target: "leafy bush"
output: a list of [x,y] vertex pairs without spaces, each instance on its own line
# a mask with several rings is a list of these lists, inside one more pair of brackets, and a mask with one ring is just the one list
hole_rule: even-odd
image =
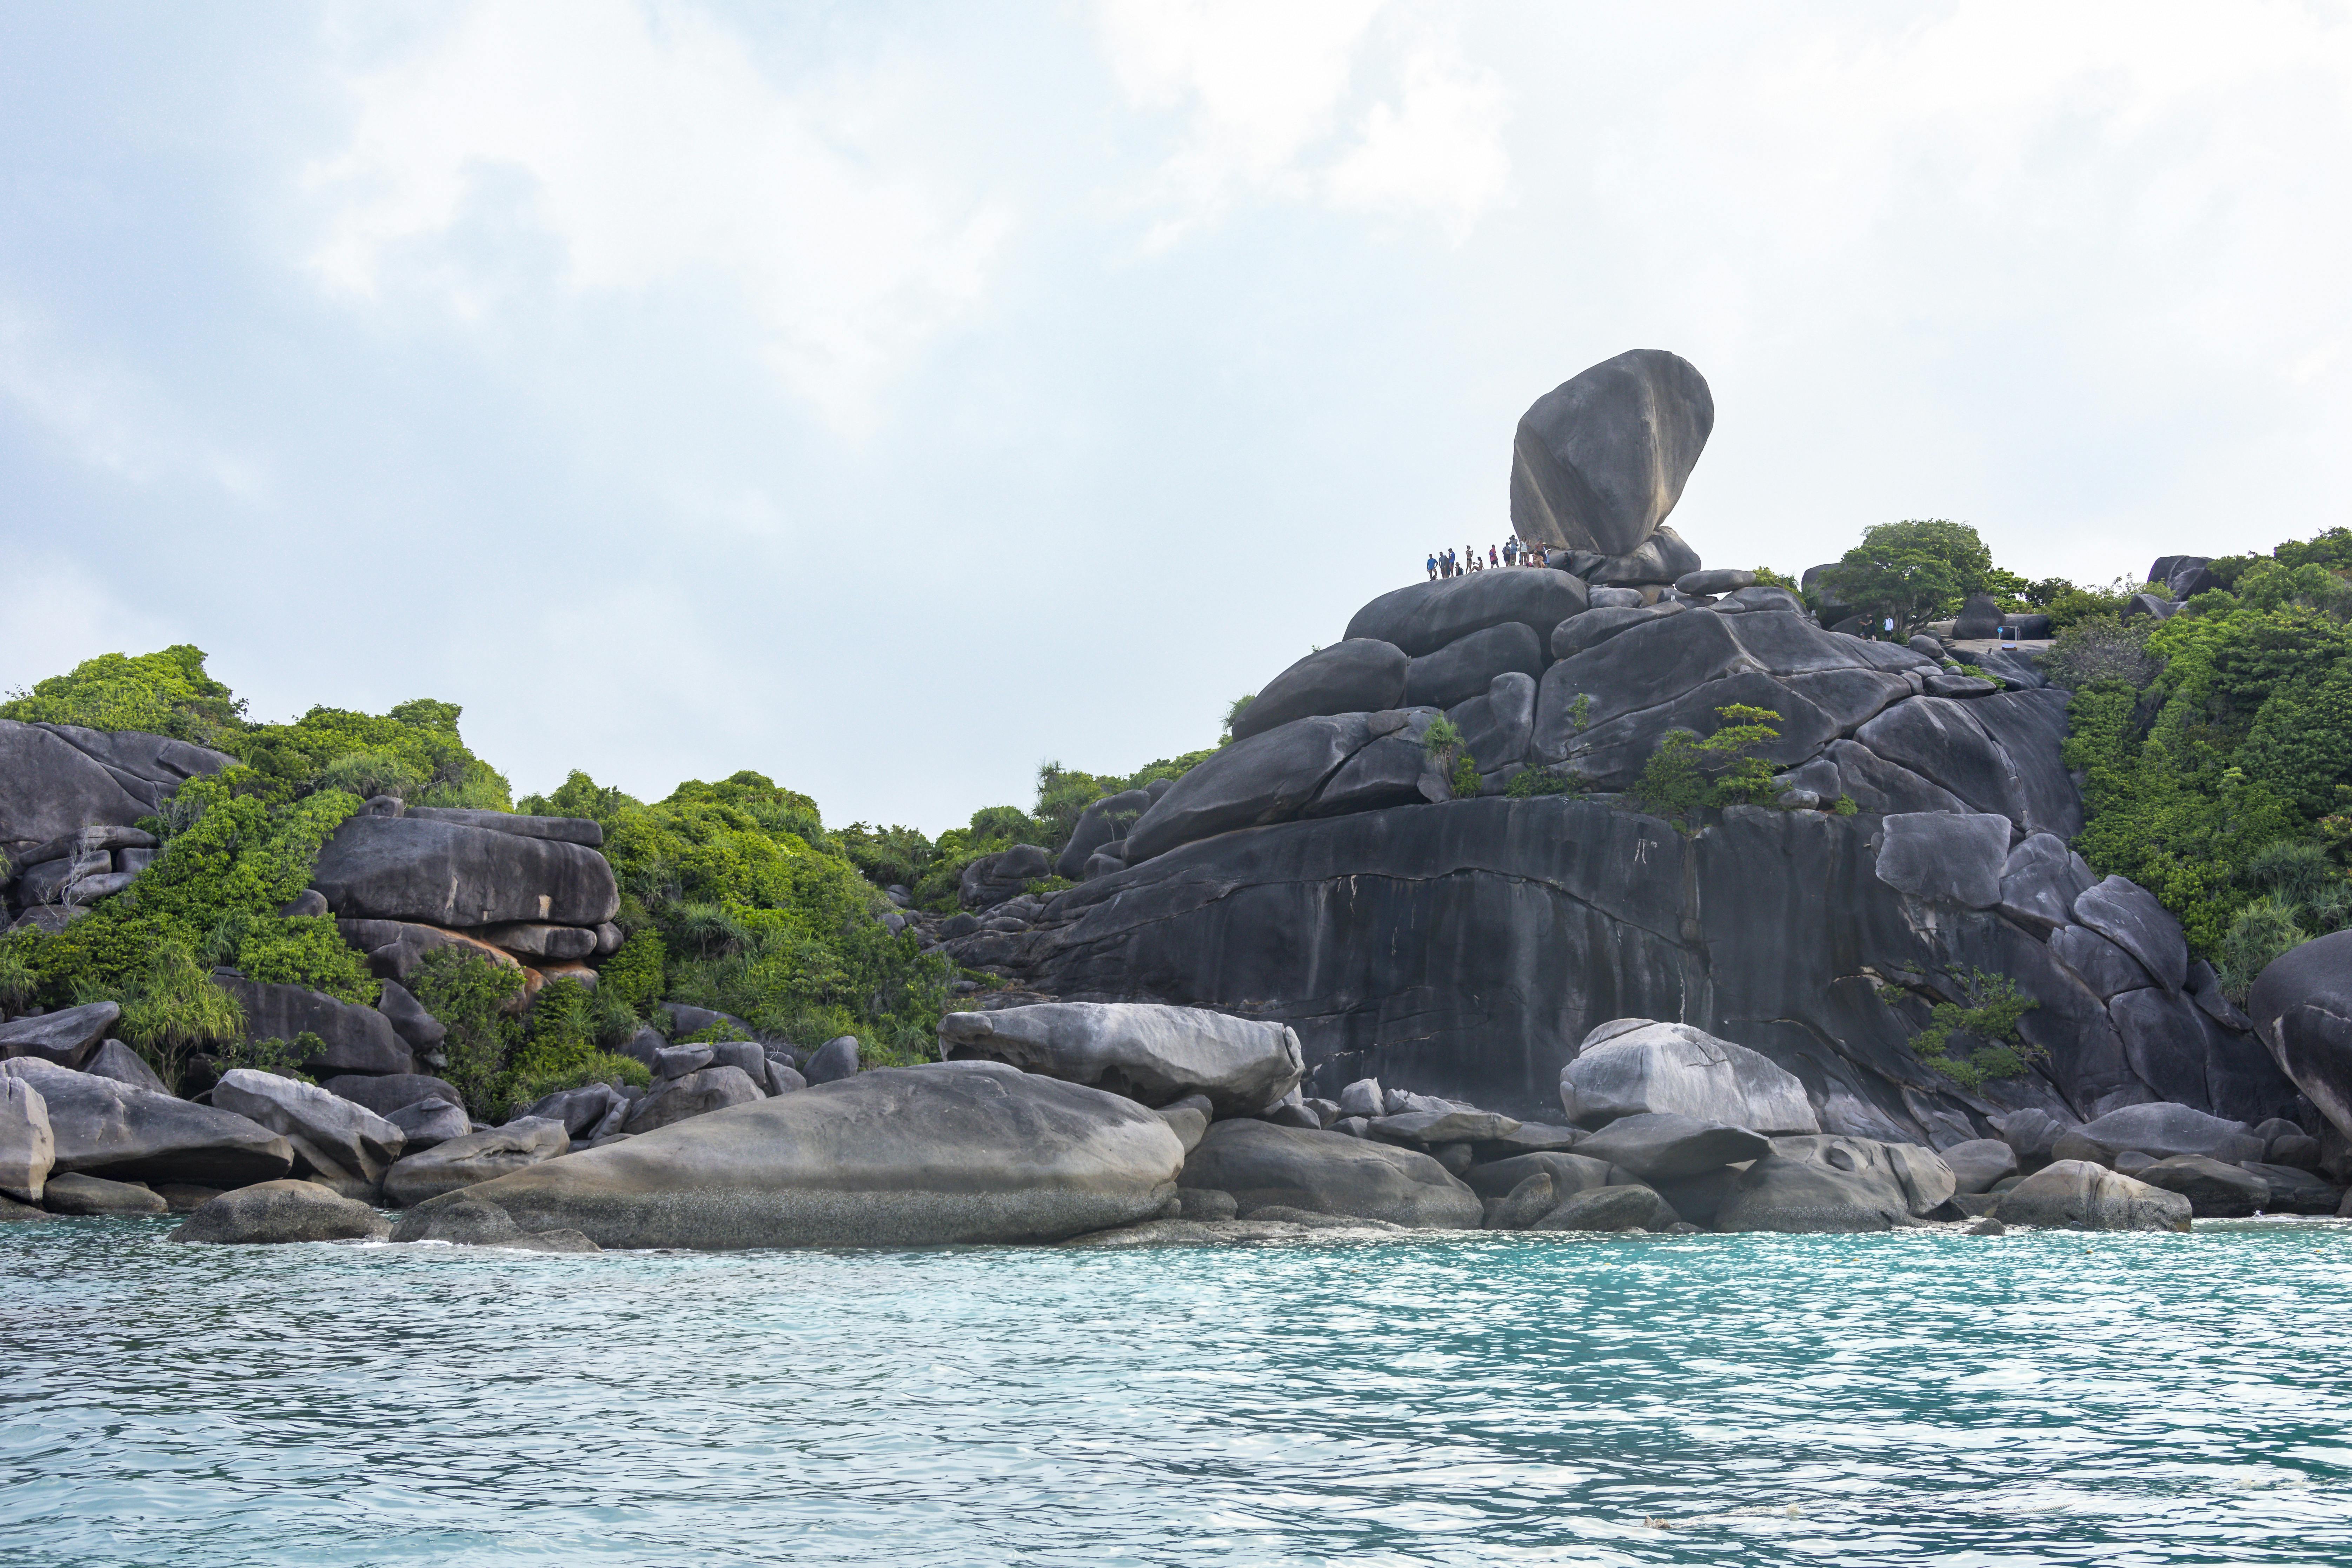
[[1229,703],[1222,722],[1219,742],[1221,746],[1231,742],[1234,730],[1256,695],[1253,692],[1241,695]]
[[207,745],[243,727],[246,703],[205,672],[205,652],[190,645],[179,645],[144,656],[105,654],[82,662],[69,675],[47,678],[0,706],[0,718],[27,722],[53,722],[104,731],[144,731]]
[[1757,585],[1779,587],[1793,593],[1801,592],[1799,580],[1787,576],[1769,567],[1759,566],[1752,569]]
[[1530,767],[1513,776],[1506,789],[1506,797],[1519,799],[1553,795],[1579,795],[1584,793],[1584,782],[1573,773],[1556,769]]
[[1748,752],[1780,737],[1769,725],[1780,721],[1779,713],[1748,705],[1734,704],[1717,709],[1722,726],[1706,739],[1688,730],[1669,730],[1626,795],[1643,809],[1673,823],[1687,836],[1696,832],[1700,815],[1707,808],[1743,803],[1768,804],[1779,795],[1769,763]]
[[300,1069],[305,1063],[318,1059],[328,1048],[321,1036],[303,1030],[291,1041],[275,1037],[254,1040],[235,1040],[216,1047],[210,1054],[215,1070],[221,1074],[238,1068],[257,1070],[307,1083],[314,1080]]
[[1897,640],[1915,635],[1931,622],[1958,611],[1967,595],[1987,590],[1993,571],[1990,552],[1971,527],[1946,520],[1910,520],[1873,526],[1824,577],[1823,588],[1874,623],[1891,617]]
[[124,995],[116,1031],[175,1093],[192,1053],[234,1041],[243,1029],[245,1020],[238,1002],[206,973],[187,948],[166,941],[151,949],[144,967]]
[[446,1027],[442,1076],[458,1090],[468,1110],[486,1119],[497,1105],[510,1051],[520,1030],[508,1012],[524,992],[525,981],[520,969],[495,963],[478,952],[452,945],[429,951],[408,976],[407,985],[422,1005]]
[[509,808],[508,781],[467,750],[457,729],[462,708],[429,699],[399,704],[382,717],[318,706],[292,724],[253,725],[222,742],[262,778],[288,795],[341,787],[363,799],[371,794],[401,793],[408,804],[504,810]]
[[325,916],[291,918],[237,914],[217,926],[209,945],[215,951],[227,944],[229,950],[219,961],[232,964],[253,982],[301,985],[356,1005],[373,1005],[381,994],[380,983],[372,975],[364,958],[344,941],[333,918]]
[[2075,690],[2105,681],[2118,681],[2136,689],[2151,682],[2160,671],[2160,663],[2147,649],[2148,634],[2158,624],[2146,616],[2126,621],[2111,612],[2077,617],[2058,633],[2040,668],[2055,684]]
[[[2026,1070],[2027,1062],[2046,1054],[2023,1041],[2015,1033],[2018,1021],[2038,1004],[2021,995],[2013,979],[1973,969],[1960,981],[1966,1003],[1937,1002],[1931,1009],[1929,1026],[1911,1038],[1910,1045],[1922,1064],[1971,1090],[1992,1079],[2018,1077]],[[1952,1055],[1954,1035],[1970,1036],[1988,1043],[1963,1055]]]

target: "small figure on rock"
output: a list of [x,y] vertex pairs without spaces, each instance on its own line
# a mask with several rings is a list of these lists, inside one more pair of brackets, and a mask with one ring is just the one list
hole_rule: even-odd
[[1433,552],[1429,556],[1426,563],[1427,579],[1433,582],[1439,578],[1439,563],[1436,555]]

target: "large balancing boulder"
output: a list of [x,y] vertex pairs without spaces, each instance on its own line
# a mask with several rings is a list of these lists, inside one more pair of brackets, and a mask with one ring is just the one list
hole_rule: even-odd
[[2281,1069],[2343,1135],[2352,1136],[2352,930],[2323,936],[2290,950],[2263,969],[2249,993],[2246,1006],[2257,1032]]
[[[603,1247],[723,1249],[807,1246],[911,1246],[1049,1241],[1155,1217],[1173,1195],[1183,1147],[1165,1119],[1128,1099],[989,1062],[877,1070],[706,1116],[549,1163],[469,1189],[462,1197],[503,1210],[526,1232],[576,1228]],[[425,1204],[402,1232],[429,1240],[438,1204]]]
[[270,1244],[382,1238],[389,1235],[390,1224],[366,1204],[341,1196],[317,1183],[299,1180],[277,1180],[223,1193],[199,1205],[168,1240],[180,1243]]
[[1673,510],[1713,427],[1714,407],[1706,383],[1691,363],[1666,351],[1636,349],[1591,367],[1536,401],[1522,417],[1515,437],[1510,503],[1512,523],[1520,540],[1553,548],[1621,557],[1637,549]]
[[1257,693],[1233,725],[1234,739],[1244,740],[1299,718],[1381,710],[1402,704],[1410,659],[1403,650],[1390,642],[1351,636],[1346,641],[1314,651],[1282,672]]
[[25,1081],[41,1095],[52,1131],[55,1173],[81,1173],[124,1180],[176,1182],[226,1189],[287,1175],[295,1154],[286,1140],[246,1117],[30,1058],[0,1062],[0,1072]]
[[1483,1205],[1475,1194],[1427,1154],[1394,1144],[1251,1120],[1216,1121],[1182,1167],[1183,1186],[1230,1193],[1244,1216],[1254,1208],[1279,1207],[1428,1228],[1477,1228],[1483,1221]]
[[1202,1009],[1148,1004],[1057,1003],[943,1015],[939,1030],[944,1058],[995,1060],[1037,1074],[1108,1090],[1157,1108],[1197,1093],[1207,1098],[1216,1116],[1255,1115],[1270,1108],[1297,1086],[1305,1067],[1300,1041],[1290,1026]]
[[2156,1187],[2088,1162],[2061,1159],[2029,1176],[2002,1196],[1992,1212],[2003,1224],[2083,1230],[2189,1230],[2193,1210],[2189,1197]]
[[1620,1018],[1593,1029],[1559,1077],[1559,1098],[1570,1122],[1594,1127],[1621,1118],[1664,1112],[1748,1129],[1769,1135],[1817,1132],[1821,1126],[1801,1080],[1760,1054],[1685,1024]]
[[520,921],[592,926],[611,920],[618,909],[617,885],[603,854],[583,845],[421,816],[358,816],[347,820],[322,848],[314,866],[312,882],[338,917],[425,922],[437,926],[474,927]]
[[1479,631],[1516,622],[1546,639],[1561,621],[1587,610],[1590,595],[1584,581],[1565,572],[1517,569],[1474,574],[1408,585],[1380,596],[1359,610],[1347,627],[1348,639],[1370,638],[1394,645],[1409,657],[1423,658]]
[[1906,1227],[1949,1200],[1955,1191],[1954,1174],[1934,1152],[1924,1148],[1845,1136],[1774,1138],[1770,1153],[1756,1161],[1738,1180],[1717,1214],[1716,1226],[1722,1231],[1823,1232],[1868,1232]]

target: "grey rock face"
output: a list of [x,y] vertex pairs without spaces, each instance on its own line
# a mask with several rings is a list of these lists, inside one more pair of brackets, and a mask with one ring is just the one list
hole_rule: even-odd
[[402,1153],[406,1133],[383,1118],[322,1088],[247,1068],[236,1068],[223,1074],[212,1093],[215,1107],[244,1117],[281,1135],[307,1165],[325,1175],[341,1175],[373,1186]]
[[1182,1168],[1181,1184],[1230,1192],[1245,1217],[1254,1209],[1274,1206],[1423,1227],[1473,1228],[1482,1224],[1484,1210],[1475,1194],[1429,1156],[1400,1146],[1327,1131],[1277,1127],[1265,1121],[1236,1120],[1215,1122]]
[[1973,814],[1906,813],[1885,817],[1884,840],[1875,868],[1878,879],[1899,890],[1929,901],[1975,909],[1990,909],[2000,901],[2002,872],[2008,856],[2011,825],[2006,816]]
[[462,1106],[462,1097],[455,1086],[436,1077],[414,1073],[384,1075],[351,1074],[326,1079],[320,1087],[383,1116],[425,1100],[436,1100],[452,1106]]
[[1528,1175],[1503,1196],[1485,1200],[1483,1227],[1491,1230],[1521,1230],[1558,1206],[1561,1199],[1549,1173],[1538,1172]]
[[565,842],[592,848],[601,847],[604,840],[601,825],[593,819],[535,816],[498,811],[447,807],[407,806],[402,814],[405,819],[444,822],[531,838]]
[[[1685,607],[1678,603],[1663,603],[1656,605],[1612,605],[1597,606],[1559,622],[1549,637],[1549,647],[1554,660],[1566,659],[1599,645],[1632,627],[1683,613]],[[1615,593],[1621,590],[1599,590],[1603,593]]]
[[[399,817],[359,816],[346,821],[320,853],[311,879],[338,916],[409,921],[463,928],[521,921],[591,926],[612,920],[618,910],[618,890],[609,866],[601,854],[586,846],[411,815]],[[520,818],[529,823],[561,819]]]
[[24,1204],[37,1205],[41,1200],[44,1184],[54,1163],[55,1145],[45,1101],[34,1085],[16,1077],[0,1076],[0,1194]]
[[94,825],[127,826],[150,814],[188,777],[215,773],[234,763],[226,755],[161,736],[131,731],[107,733],[74,727],[0,720],[0,854],[47,842]]
[[1217,1116],[1254,1115],[1265,1110],[1297,1089],[1305,1067],[1298,1037],[1287,1026],[1198,1009],[1139,1004],[1056,1003],[943,1015],[939,1030],[945,1058],[997,1060],[1034,1073],[1107,1089],[1156,1107],[1194,1094],[1206,1096]]
[[1667,1112],[1655,1112],[1622,1117],[1578,1144],[1578,1155],[1608,1163],[1651,1182],[1695,1175],[1716,1167],[1759,1159],[1773,1152],[1773,1142],[1750,1130]]
[[1182,776],[1134,826],[1128,837],[1129,866],[1185,843],[1243,827],[1280,820],[1296,814],[1349,757],[1373,739],[1367,714],[1300,719],[1221,749]]
[[1474,633],[1509,623],[1519,623],[1542,638],[1564,619],[1587,608],[1589,593],[1583,581],[1566,573],[1520,569],[1483,573],[1410,584],[1372,600],[1352,617],[1345,633],[1347,639],[1370,639],[1392,644],[1410,657],[1425,656]]
[[1233,732],[1238,742],[1301,718],[1381,710],[1404,705],[1409,656],[1393,643],[1351,635],[1349,639],[1307,655],[1266,684],[1234,723]]
[[2235,1217],[2250,1215],[2266,1207],[2271,1194],[2268,1181],[2239,1166],[2224,1164],[2200,1155],[2177,1155],[2152,1163],[2131,1173],[2136,1181],[2188,1197],[2193,1217]]
[[1689,363],[1665,351],[1637,349],[1590,367],[1535,402],[1522,417],[1516,434],[1510,492],[1512,526],[1521,540],[1543,546],[1618,556],[1638,548],[1671,511],[1710,434],[1715,412],[1706,381]]
[[77,1173],[54,1176],[45,1186],[44,1205],[50,1213],[73,1215],[92,1216],[152,1215],[168,1212],[168,1202],[143,1184]]
[[755,1083],[765,1087],[767,1056],[763,1048],[757,1041],[716,1042],[711,1047],[711,1061],[713,1065],[736,1067]]
[[1483,773],[1524,759],[1532,738],[1538,683],[1531,676],[1515,671],[1496,676],[1484,693],[1448,710],[1447,717],[1462,734],[1462,749],[1475,759]]
[[169,1238],[173,1242],[251,1245],[382,1238],[389,1235],[391,1225],[365,1204],[341,1196],[314,1182],[281,1179],[224,1193],[200,1205]]
[[2030,1175],[2002,1196],[1992,1213],[2005,1225],[2084,1230],[2189,1230],[2192,1211],[2190,1201],[2181,1194],[2158,1188],[2084,1161],[2060,1160]]
[[477,940],[503,949],[523,958],[561,962],[583,960],[593,954],[597,944],[596,928],[530,921],[516,921],[477,928],[467,933]]
[[772,1095],[796,1091],[809,1087],[807,1080],[787,1059],[772,1056],[766,1062],[766,1086],[769,1093]]
[[1663,585],[1698,570],[1701,558],[1674,530],[1662,524],[1633,552],[1607,558],[1589,570],[1591,582],[1617,584]]
[[1047,876],[1052,869],[1052,860],[1044,847],[1029,845],[1018,845],[994,855],[983,857],[966,867],[960,879],[959,900],[966,909],[989,909],[1021,895],[1029,882]]
[[2263,1179],[2268,1186],[2266,1212],[2318,1215],[2336,1214],[2347,1194],[2344,1188],[2312,1172],[2261,1162],[2249,1162],[2238,1167],[2248,1174]]
[[691,1042],[685,1044],[659,1047],[654,1052],[653,1071],[656,1080],[668,1080],[679,1079],[710,1066],[714,1058],[713,1047],[708,1043]]
[[1442,802],[1453,798],[1448,775],[1423,742],[1433,710],[1417,710],[1406,714],[1371,716],[1376,723],[1383,723],[1391,717],[1405,717],[1404,727],[1392,733],[1376,736],[1339,767],[1300,814],[1308,816],[1337,815],[1408,804]]
[[81,1068],[119,1021],[121,1008],[113,1002],[100,1002],[17,1019],[0,1026],[0,1059],[28,1058],[76,1068]]
[[391,1167],[383,1183],[384,1198],[397,1206],[415,1206],[443,1194],[487,1183],[567,1153],[571,1139],[561,1121],[525,1119],[493,1130],[453,1138],[428,1150],[405,1156]]
[[1520,622],[1509,622],[1465,636],[1433,653],[1409,661],[1404,704],[1412,707],[1452,707],[1485,693],[1497,675],[1517,672],[1532,680],[1542,673],[1546,663],[1540,634]]
[[1206,1096],[1193,1095],[1157,1108],[1156,1111],[1176,1134],[1187,1156],[1199,1144],[1213,1119],[1212,1106]]
[[224,970],[214,978],[244,1009],[246,1039],[277,1038],[291,1041],[303,1032],[314,1033],[325,1043],[324,1054],[303,1065],[317,1073],[408,1074],[414,1070],[415,1056],[386,1014],[373,1007],[347,1003],[299,985],[257,983]]
[[2005,815],[2029,832],[2045,831],[2068,839],[2083,826],[2080,800],[2060,761],[2067,693],[2056,689],[1999,694],[1964,700],[1930,697],[1900,702],[1859,728],[1853,738],[1879,757],[1906,769],[1957,796],[1972,811]]
[[168,1093],[170,1089],[140,1056],[121,1040],[110,1039],[101,1043],[82,1068],[85,1072],[158,1093]]
[[1550,1152],[1519,1155],[1472,1165],[1462,1178],[1482,1200],[1505,1196],[1535,1173],[1549,1175],[1558,1200],[1587,1188],[1608,1185],[1611,1174],[1610,1162],[1565,1152]]
[[224,1188],[286,1176],[294,1154],[287,1141],[246,1117],[38,1061],[21,1058],[0,1064],[0,1072],[24,1080],[41,1094],[53,1132],[55,1172],[89,1173],[129,1180],[177,1181]]
[[646,1132],[693,1118],[766,1099],[764,1089],[738,1067],[707,1067],[656,1085],[654,1089],[632,1107],[623,1126],[631,1133]]
[[2187,977],[2188,953],[2185,939],[2177,921],[2153,896],[2120,875],[2111,876],[2077,897],[2074,909],[2075,921],[2109,939],[2140,963],[2161,986],[2176,994],[2181,989]]
[[855,1037],[844,1036],[828,1041],[810,1058],[803,1070],[807,1085],[814,1087],[853,1077],[859,1072],[858,1043]]
[[1954,1173],[1927,1149],[1851,1137],[1774,1138],[1770,1153],[1756,1161],[1735,1185],[1717,1215],[1717,1226],[1723,1231],[1863,1232],[1905,1227],[1949,1199],[1954,1192]]
[[385,1120],[404,1133],[404,1154],[415,1154],[472,1133],[471,1121],[459,1105],[436,1098],[426,1098],[384,1113]]
[[2323,936],[2290,950],[2263,969],[2248,994],[2247,1009],[2261,1037],[2280,1068],[2342,1136],[2352,1137],[2352,931]]
[[1445,1145],[1483,1143],[1507,1136],[1519,1125],[1515,1120],[1488,1112],[1460,1110],[1412,1111],[1373,1119],[1367,1129],[1369,1135],[1381,1141],[1433,1150]]
[[[1183,1157],[1175,1132],[1153,1112],[1120,1097],[983,1062],[880,1070],[734,1109],[560,1160],[471,1189],[461,1196],[505,1211],[523,1231],[576,1228],[604,1247],[921,1246],[1050,1240],[1153,1217],[1169,1203]],[[430,1237],[442,1205],[420,1208],[413,1234]]]
[[2000,912],[2031,930],[2048,932],[2071,922],[2074,900],[2095,882],[2086,865],[2053,834],[2031,834],[2007,855],[2000,873]]
[[446,1028],[420,1005],[412,994],[394,980],[381,980],[377,1008],[391,1024],[395,1034],[415,1053],[426,1053],[440,1049],[446,1039]]
[[1685,1025],[1625,1018],[1597,1028],[1559,1075],[1559,1100],[1570,1121],[1591,1127],[1637,1115],[1665,1113],[1774,1133],[1818,1131],[1820,1123],[1800,1079],[1761,1054]]
[[1548,1213],[1523,1228],[1534,1231],[1615,1232],[1633,1230],[1664,1231],[1680,1222],[1680,1216],[1657,1192],[1644,1184],[1622,1184],[1584,1189],[1569,1196]]
[[616,1105],[625,1103],[621,1096],[608,1085],[600,1083],[552,1093],[533,1102],[517,1120],[538,1119],[555,1121],[563,1125],[569,1137],[576,1139],[589,1136]]
[[1674,585],[1676,592],[1687,595],[1725,595],[1756,584],[1755,573],[1743,569],[1720,568],[1690,572],[1676,579]]
[[2051,954],[2093,994],[2104,1001],[2153,985],[2154,982],[2143,965],[2107,939],[2085,927],[2068,925],[2053,931],[2048,944]]
[[2194,1153],[2229,1163],[2262,1158],[2263,1143],[2244,1123],[2219,1118],[2179,1103],[2155,1102],[2123,1107],[2071,1131],[2068,1134],[2105,1151],[2109,1160],[2126,1150],[2138,1150],[2160,1158]]
[[1955,1176],[1955,1192],[1965,1194],[1982,1193],[2005,1177],[2018,1173],[2019,1163],[2015,1150],[2003,1139],[1969,1140],[1940,1151],[1941,1156]]
[[1377,1118],[1386,1114],[1384,1094],[1377,1078],[1366,1078],[1348,1084],[1341,1090],[1338,1103],[1343,1117]]
[[[1089,861],[1116,843],[1123,843],[1127,828],[1150,805],[1152,797],[1144,790],[1126,791],[1088,804],[1075,826],[1071,840],[1054,863],[1056,874],[1072,880],[1083,879]],[[1266,694],[1262,692],[1244,713],[1245,720],[1263,702]],[[1396,684],[1401,691],[1402,679]]]

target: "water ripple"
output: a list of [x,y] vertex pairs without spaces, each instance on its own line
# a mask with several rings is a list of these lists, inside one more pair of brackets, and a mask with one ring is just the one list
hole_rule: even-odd
[[48,1566],[633,1563],[1388,1564],[2317,1564],[2352,1562],[2352,1375],[2342,1352],[2352,1301],[2352,1226],[2333,1222],[2210,1223],[2193,1236],[1465,1237],[1419,1244],[1100,1253],[1043,1250],[542,1256],[423,1247],[177,1247],[163,1221],[18,1225],[0,1233],[0,1561]]

